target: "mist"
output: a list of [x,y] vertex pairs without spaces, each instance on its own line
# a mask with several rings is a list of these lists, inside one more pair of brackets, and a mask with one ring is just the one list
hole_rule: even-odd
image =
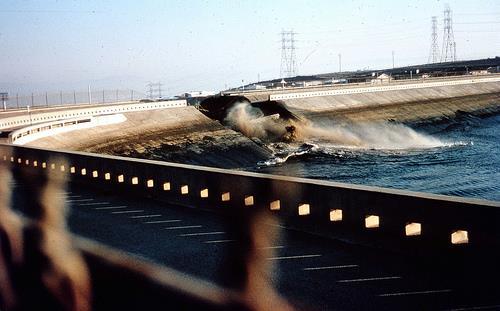
[[[251,138],[257,138],[266,143],[281,141],[293,143],[312,143],[320,145],[326,144],[330,147],[389,150],[434,148],[446,145],[446,143],[432,136],[418,132],[407,126],[399,123],[386,122],[368,123],[356,123],[336,124],[332,122],[316,122],[308,120],[300,121],[282,120],[275,116],[265,116],[260,109],[252,107],[249,103],[239,103],[230,109],[224,121],[227,125]],[[290,126],[293,126],[293,131],[290,131]]]

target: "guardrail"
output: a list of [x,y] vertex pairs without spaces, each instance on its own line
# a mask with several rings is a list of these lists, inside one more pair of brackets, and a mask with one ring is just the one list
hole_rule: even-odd
[[[179,205],[200,208],[208,208],[222,211],[234,209],[253,210],[267,210],[279,217],[285,226],[362,243],[405,251],[416,252],[462,254],[479,252],[492,252],[500,246],[500,232],[497,227],[500,222],[500,202],[462,198],[331,182],[187,165],[77,152],[68,152],[4,145],[0,145],[0,161],[9,162],[17,166],[52,172],[65,171],[70,175],[71,181],[119,191],[127,190]],[[55,158],[64,158],[66,163],[50,160]]]
[[494,77],[492,78],[479,78],[450,81],[430,82],[424,82],[424,80],[419,83],[376,86],[353,88],[348,88],[333,90],[302,92],[297,92],[277,94],[273,94],[269,95],[269,100],[280,100],[295,99],[315,97],[353,94],[378,92],[402,90],[427,88],[445,86],[460,85],[489,82],[500,82],[500,77]]

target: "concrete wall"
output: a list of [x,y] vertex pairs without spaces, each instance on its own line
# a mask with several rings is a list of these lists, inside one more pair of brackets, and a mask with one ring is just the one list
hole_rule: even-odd
[[500,232],[497,227],[500,222],[500,202],[495,202],[372,187],[220,169],[75,152],[64,152],[22,147],[0,146],[0,161],[9,162],[13,165],[37,170],[62,171],[68,172],[72,181],[119,192],[124,191],[134,192],[183,206],[212,209],[221,211],[235,209],[265,209],[277,215],[285,225],[327,236],[415,253],[430,252],[461,254],[488,253],[500,248]]

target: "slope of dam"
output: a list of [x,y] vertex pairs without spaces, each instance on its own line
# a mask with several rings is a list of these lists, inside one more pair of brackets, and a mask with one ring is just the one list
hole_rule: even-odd
[[253,91],[233,93],[229,95],[244,97],[253,104],[257,103],[261,106],[268,102],[279,101],[293,114],[311,119],[332,119],[337,121],[344,119],[355,121],[383,121],[391,120],[411,123],[453,117],[457,110],[477,114],[493,114],[499,111],[500,103],[500,76],[496,75],[471,78],[470,77],[441,80],[437,79],[394,82],[372,85],[368,84],[327,86],[306,88],[293,88],[277,89],[270,91]]
[[143,111],[123,114],[126,118],[125,122],[115,124],[100,126],[58,134],[36,140],[26,145],[56,149],[74,150],[142,158],[229,168],[243,168],[255,165],[258,161],[268,158],[271,152],[264,147],[260,146],[241,134],[225,127],[205,116],[192,106],[168,109]]

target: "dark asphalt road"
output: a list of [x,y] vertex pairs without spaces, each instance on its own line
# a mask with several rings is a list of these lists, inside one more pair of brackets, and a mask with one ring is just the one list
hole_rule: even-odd
[[[500,288],[498,284],[499,268],[493,267],[490,274],[463,273],[474,268],[475,263],[456,271],[450,271],[441,267],[423,264],[409,258],[379,250],[365,248],[286,229],[280,242],[273,246],[276,250],[276,256],[268,259],[275,262],[278,268],[276,279],[279,290],[285,297],[321,310],[500,310]],[[74,233],[94,239],[108,245],[146,258],[160,264],[206,279],[216,281],[217,268],[226,247],[231,242],[226,234],[218,214],[212,212],[173,206],[147,199],[110,195],[73,187],[64,198],[70,207],[69,226]],[[19,193],[23,186],[15,184],[14,205],[23,204]]]

